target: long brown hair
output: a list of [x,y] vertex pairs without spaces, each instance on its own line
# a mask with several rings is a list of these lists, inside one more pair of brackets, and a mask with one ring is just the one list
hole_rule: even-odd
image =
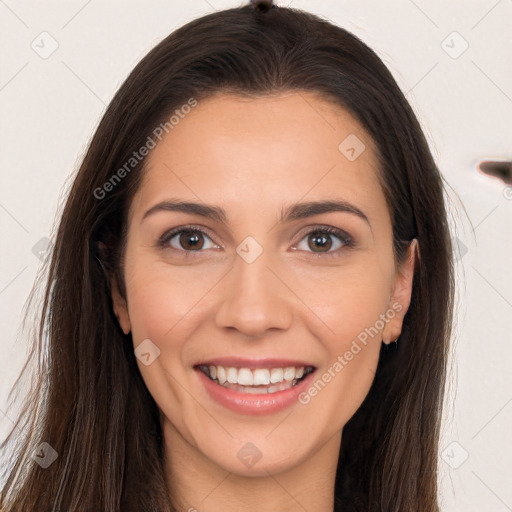
[[[452,248],[443,193],[443,181],[418,121],[403,93],[377,54],[351,33],[309,13],[279,6],[268,10],[248,5],[200,17],[170,34],[141,60],[114,96],[93,137],[68,195],[51,253],[41,315],[30,358],[37,361],[36,378],[14,428],[2,447],[10,440],[19,442],[2,494],[5,512],[47,511],[150,512],[173,510],[163,472],[163,443],[159,411],[139,372],[129,334],[125,337],[115,318],[109,293],[113,279],[125,296],[122,270],[128,208],[143,174],[145,158],[121,174],[119,170],[173,112],[193,99],[199,102],[217,92],[254,97],[288,91],[313,91],[347,109],[365,128],[377,145],[381,182],[393,224],[393,245],[396,265],[404,261],[408,240],[418,239],[421,258],[414,277],[412,296],[396,353],[381,352],[375,380],[363,404],[344,428],[335,485],[335,511],[437,512],[437,472],[438,446],[449,341],[451,336],[454,287]],[[57,452],[58,458],[45,470],[30,457],[43,441]]]

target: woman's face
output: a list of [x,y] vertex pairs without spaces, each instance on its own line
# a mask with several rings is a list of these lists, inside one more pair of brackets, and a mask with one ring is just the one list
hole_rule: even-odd
[[127,294],[127,304],[114,289],[114,305],[125,333],[131,330],[140,373],[162,413],[166,442],[192,459],[241,475],[261,475],[291,469],[319,455],[336,461],[342,428],[362,403],[374,378],[381,342],[397,339],[410,300],[414,254],[402,268],[395,269],[390,216],[378,181],[375,147],[369,136],[348,112],[308,92],[250,99],[220,94],[198,103],[150,152],[143,181],[130,207],[124,272]]

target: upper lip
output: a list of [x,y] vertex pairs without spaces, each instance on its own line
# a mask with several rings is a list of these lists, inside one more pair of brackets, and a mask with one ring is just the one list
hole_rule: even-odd
[[228,357],[217,357],[202,361],[194,365],[195,367],[202,366],[217,366],[254,369],[297,367],[308,367],[317,368],[312,364],[304,361],[276,358],[261,358],[257,359],[253,358],[249,359],[235,356],[230,356]]

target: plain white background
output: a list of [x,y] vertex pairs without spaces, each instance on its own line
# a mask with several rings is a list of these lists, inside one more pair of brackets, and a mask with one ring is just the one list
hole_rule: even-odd
[[[358,35],[380,55],[406,93],[423,126],[436,159],[447,182],[451,220],[456,241],[458,297],[452,362],[441,446],[441,499],[443,512],[512,512],[512,448],[510,440],[512,421],[512,349],[510,329],[512,314],[512,196],[501,181],[478,173],[476,165],[481,159],[510,159],[512,155],[512,40],[511,36],[512,0],[431,2],[409,0],[386,2],[324,0],[320,1],[286,0],[276,3],[303,9],[323,16]],[[7,410],[7,394],[26,356],[26,336],[20,332],[22,310],[39,268],[40,259],[69,179],[77,168],[92,133],[114,93],[139,59],[173,29],[211,11],[241,5],[233,0],[112,1],[88,0],[37,3],[0,0],[0,94],[2,150],[0,154],[0,213],[2,261],[0,272],[0,349],[0,434],[5,437],[17,410]]]

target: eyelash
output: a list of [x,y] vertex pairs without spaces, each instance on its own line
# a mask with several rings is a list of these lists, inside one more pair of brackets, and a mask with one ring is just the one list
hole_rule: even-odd
[[[354,239],[343,230],[330,226],[314,226],[302,236],[299,242],[311,234],[321,234],[334,235],[343,243],[342,247],[334,251],[326,252],[319,252],[307,251],[315,257],[335,257],[337,253],[343,249],[348,249],[352,248],[356,245]],[[208,233],[194,225],[185,225],[173,229],[163,234],[157,242],[157,246],[163,249],[177,251],[185,253],[187,257],[196,257],[190,253],[197,253],[204,252],[203,250],[191,251],[183,249],[177,249],[168,245],[171,239],[177,235],[186,232],[194,234],[199,233],[206,236],[215,243],[212,238]]]

